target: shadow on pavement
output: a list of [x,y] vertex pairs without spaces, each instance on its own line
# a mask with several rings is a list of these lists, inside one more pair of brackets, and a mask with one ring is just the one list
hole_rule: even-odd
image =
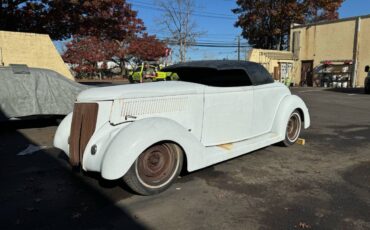
[[326,89],[326,91],[336,92],[340,93],[353,94],[365,94],[364,89],[365,88],[328,88],[330,89]]
[[0,131],[0,161],[2,165],[0,169],[0,229],[146,229],[136,219],[115,205],[115,201],[130,196],[120,188],[117,188],[117,182],[106,182],[100,185],[109,192],[117,194],[115,196],[107,195],[100,191],[94,184],[94,179],[86,179],[81,174],[72,172],[65,158],[59,150],[50,147],[28,155],[20,156],[16,154],[25,149],[30,144],[38,145],[25,136],[18,128],[36,128],[31,132],[40,132],[39,128],[55,125],[52,121],[34,121],[29,121],[2,123]]
[[63,115],[52,115],[48,116],[31,116],[23,118],[20,120],[2,120],[0,121],[1,131],[2,133],[6,131],[13,131],[18,129],[22,129],[39,128],[50,126],[57,126],[61,120],[66,116]]
[[370,125],[351,125],[341,126],[331,126],[327,127],[331,130],[331,133],[316,133],[312,132],[307,134],[307,138],[313,143],[315,143],[315,145],[323,147],[327,149],[339,149],[342,153],[344,149],[346,154],[347,151],[354,152],[358,148],[364,148],[366,149],[370,142]]
[[[262,222],[275,227],[267,227],[261,229],[272,229],[277,230],[282,229],[368,229],[368,224],[370,220],[368,213],[370,206],[362,194],[366,193],[370,187],[363,179],[367,179],[367,175],[369,175],[370,169],[369,165],[370,161],[367,161],[346,169],[342,174],[344,182],[318,183],[318,185],[324,192],[330,196],[330,199],[325,199],[325,197],[316,196],[309,193],[301,193],[293,199],[289,200],[275,197],[270,202],[276,205],[267,211],[262,219]],[[304,192],[308,189],[312,189],[313,183],[304,186]]]

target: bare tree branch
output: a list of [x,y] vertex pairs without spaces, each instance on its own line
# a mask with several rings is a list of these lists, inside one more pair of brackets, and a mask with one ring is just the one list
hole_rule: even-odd
[[170,42],[178,46],[180,63],[186,61],[186,53],[188,48],[195,42],[196,38],[200,37],[203,33],[200,31],[196,31],[197,27],[195,22],[192,16],[196,7],[194,0],[158,0],[158,6],[164,10],[164,14],[160,16],[162,16],[159,20],[159,24],[164,26],[164,30],[168,31]]

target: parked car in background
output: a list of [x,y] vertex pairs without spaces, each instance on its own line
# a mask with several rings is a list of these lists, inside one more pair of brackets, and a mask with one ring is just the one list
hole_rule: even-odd
[[370,66],[366,66],[365,68],[365,72],[367,72],[367,78],[366,76],[364,84],[365,92],[366,94],[370,94]]
[[[178,77],[176,73],[166,72],[161,71],[161,69],[160,65],[156,64],[152,64],[142,63],[133,71],[129,77],[130,84],[131,83],[138,83],[142,82],[146,80],[155,81],[163,81],[176,80]],[[152,71],[154,75],[149,76],[145,76],[146,70],[147,72],[149,68],[151,73]]]
[[82,85],[70,80],[56,72],[49,69],[29,68],[25,65],[12,65],[9,67],[0,67],[0,120],[6,120],[16,118],[25,118],[30,116],[61,115],[66,115],[73,110],[73,106],[77,96],[80,92],[89,88],[88,86]]
[[61,123],[56,132],[54,146],[61,149],[69,156],[70,162],[73,166],[81,165],[84,170],[99,172],[104,179],[111,180],[122,178],[135,192],[144,195],[152,195],[163,191],[169,187],[179,174],[184,164],[189,172],[209,166],[279,142],[286,146],[296,143],[302,128],[310,127],[310,118],[308,110],[301,98],[292,94],[285,85],[275,82],[263,66],[257,63],[241,61],[199,61],[174,65],[164,68],[163,71],[176,73],[179,77],[179,81],[168,81],[90,89],[80,93],[75,104],[73,113],[69,114]]

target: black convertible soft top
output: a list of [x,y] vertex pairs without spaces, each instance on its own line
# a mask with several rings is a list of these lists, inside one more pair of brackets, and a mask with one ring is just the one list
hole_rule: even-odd
[[[264,84],[273,83],[274,81],[273,79],[266,69],[261,65],[257,63],[253,62],[246,61],[220,60],[214,60],[210,61],[194,61],[181,63],[169,66],[162,69],[162,71],[169,72],[173,72],[179,74],[181,79],[181,74],[191,71],[195,73],[200,70],[221,71],[231,71],[236,70],[240,74],[244,75],[245,79],[249,77],[251,84],[256,85],[260,85]],[[202,77],[199,74],[198,77]],[[227,78],[227,75],[224,76]]]

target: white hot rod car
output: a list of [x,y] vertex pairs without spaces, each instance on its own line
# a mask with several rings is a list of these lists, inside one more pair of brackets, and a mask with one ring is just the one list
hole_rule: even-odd
[[310,117],[306,105],[298,96],[292,95],[287,87],[274,81],[264,67],[256,63],[241,61],[197,61],[168,66],[163,71],[178,73],[179,81],[171,81],[124,85],[89,89],[80,93],[75,103],[73,112],[62,121],[56,132],[54,143],[55,147],[62,149],[69,157],[72,166],[81,166],[83,170],[99,172],[104,179],[111,180],[122,178],[130,188],[142,195],[156,194],[167,189],[178,176],[185,161],[189,172],[203,168],[279,142],[286,146],[294,144],[300,135],[301,129],[310,127]]

